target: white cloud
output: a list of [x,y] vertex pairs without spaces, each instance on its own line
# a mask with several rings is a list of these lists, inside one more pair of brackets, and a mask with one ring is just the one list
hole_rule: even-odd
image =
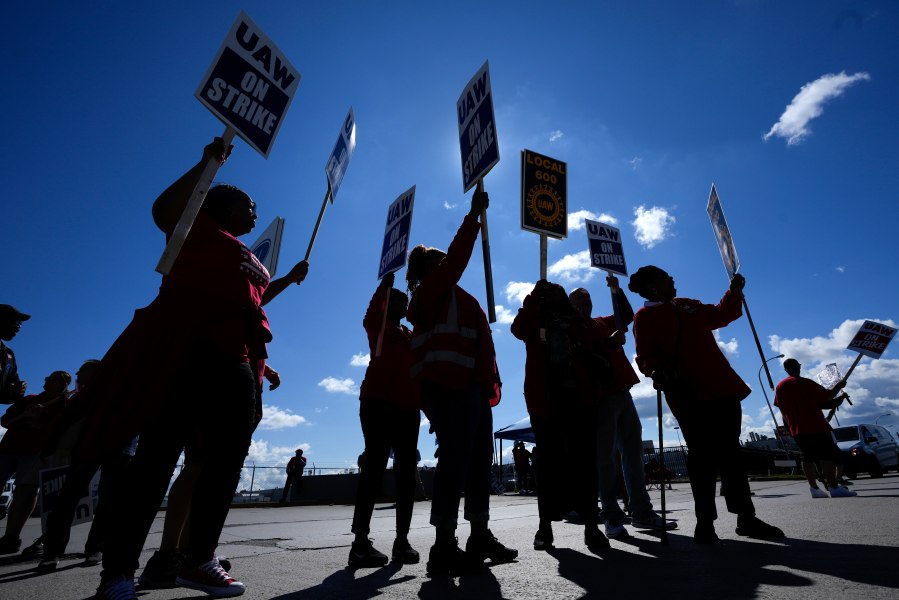
[[636,156],[634,157],[627,162],[631,166],[632,170],[636,171],[642,164],[643,158],[641,157]]
[[530,282],[513,282],[508,283],[505,290],[505,295],[509,302],[518,306],[522,305],[524,299],[534,288],[535,284]]
[[614,226],[618,226],[618,220],[614,217],[605,213],[597,214],[585,209],[582,209],[568,214],[568,227],[569,231],[578,231],[586,229],[584,219],[595,221],[599,221]]
[[517,313],[514,313],[502,305],[495,305],[496,316],[498,324],[508,325],[512,323]]
[[[842,404],[837,417],[850,423],[870,420],[899,405],[899,359],[891,358],[889,347],[883,358],[876,360],[866,357],[862,359],[849,378],[846,390],[853,402],[852,406]],[[844,375],[858,355],[845,349],[865,319],[845,320],[826,335],[807,338],[782,338],[776,335],[769,336],[769,344],[774,351],[799,361],[802,365],[802,375],[813,379],[827,364],[835,363]],[[777,374],[786,376],[773,360],[772,374],[777,381]],[[895,328],[895,321],[874,318],[869,320],[878,321]]]
[[420,423],[420,428],[426,427],[430,427],[430,422],[427,417],[422,417]]
[[[291,446],[271,446],[267,440],[253,439],[250,445],[249,451],[244,463],[238,490],[249,490],[252,484],[253,491],[283,487],[286,477],[284,469],[289,459],[294,456],[296,449],[302,448],[306,457],[310,459],[310,468],[312,463],[311,456],[311,446],[307,443],[301,443]],[[276,500],[281,496],[275,496]]]
[[264,405],[263,410],[263,417],[259,425],[259,429],[268,430],[279,430],[298,426],[308,421],[302,416],[294,413],[288,409],[282,409],[276,406],[270,405]]
[[864,72],[848,75],[843,71],[836,74],[826,74],[814,81],[803,85],[799,92],[792,100],[778,120],[762,138],[767,141],[774,136],[782,137],[787,140],[788,145],[797,145],[810,134],[809,122],[823,113],[823,105],[826,101],[839,96],[850,86],[857,82],[870,80],[870,75]]
[[328,376],[317,384],[317,385],[324,388],[328,393],[340,393],[352,395],[358,394],[359,390],[356,386],[354,380],[350,378],[340,379]]
[[564,133],[560,130],[555,130],[550,133],[549,140],[551,142],[555,142],[564,136]]
[[458,204],[452,204],[444,200],[443,205],[444,209],[448,210],[452,210],[458,206]]
[[660,207],[654,207],[647,209],[642,205],[634,209],[635,219],[631,223],[635,229],[635,238],[641,245],[647,248],[652,248],[671,235],[671,229],[676,221],[675,217],[670,214],[667,209]]
[[723,341],[720,337],[718,330],[713,331],[718,347],[725,353],[729,355],[735,356],[739,355],[738,341],[734,338],[727,342]]
[[837,266],[836,269],[839,273],[843,273],[846,271],[845,267],[841,266]]
[[368,367],[370,360],[370,353],[363,354],[354,354],[350,361],[350,365],[356,367]]
[[591,280],[595,274],[595,270],[591,265],[588,251],[584,250],[575,254],[567,255],[554,263],[547,268],[547,273],[549,278],[567,283],[582,283]]

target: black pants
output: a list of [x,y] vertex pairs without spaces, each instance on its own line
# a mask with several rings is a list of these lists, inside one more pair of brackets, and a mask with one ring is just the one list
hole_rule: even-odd
[[740,453],[739,437],[741,432],[742,414],[740,402],[735,400],[702,403],[687,401],[678,404],[678,410],[673,412],[679,423],[689,450],[687,462],[697,521],[717,519],[715,502],[716,490],[716,475],[720,475],[728,511],[737,514],[755,515],[755,511],[747,478]]
[[586,525],[598,523],[598,471],[596,445],[596,417],[595,408],[576,405],[568,395],[555,399],[547,416],[531,416],[531,424],[536,438],[536,473],[538,481],[538,513],[541,521],[560,520],[572,509],[577,510]]
[[417,461],[416,453],[420,420],[420,410],[401,408],[386,401],[368,398],[360,402],[360,419],[365,442],[366,464],[361,471],[357,492],[351,532],[360,535],[368,535],[376,497],[380,489],[391,447],[394,452],[394,468],[396,495],[396,520],[397,536],[402,537],[407,535],[410,527],[415,493]]
[[187,566],[196,566],[212,559],[239,480],[244,459],[248,451],[255,420],[255,377],[249,364],[240,364],[206,351],[193,357],[176,379],[170,395],[157,418],[142,428],[136,455],[125,471],[121,485],[110,494],[109,536],[104,554],[102,580],[117,576],[133,577],[147,535],[167,490],[180,454],[189,441],[197,446],[198,461],[204,463],[192,496]]
[[46,530],[42,536],[45,557],[58,557],[64,554],[70,538],[70,532],[79,500],[86,495],[91,481],[99,468],[100,480],[98,492],[98,504],[84,549],[86,554],[104,551],[108,532],[108,522],[107,515],[110,490],[120,487],[124,472],[131,459],[129,455],[122,453],[113,453],[101,462],[79,462],[70,466],[65,482],[53,507],[47,518]]
[[[286,502],[290,497],[302,492],[302,474],[292,474],[287,476],[284,488],[282,493],[281,502]],[[293,488],[293,493],[291,493],[291,488]]]

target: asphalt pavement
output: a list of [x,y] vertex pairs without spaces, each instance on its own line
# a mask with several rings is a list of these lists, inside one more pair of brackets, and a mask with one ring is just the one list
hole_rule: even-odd
[[[899,477],[894,472],[880,479],[859,478],[854,484],[858,497],[842,499],[811,499],[805,481],[772,481],[752,482],[758,517],[784,529],[788,538],[775,542],[753,540],[735,535],[736,517],[726,512],[722,498],[718,498],[719,519],[715,525],[722,542],[707,547],[693,544],[695,521],[689,484],[677,483],[666,494],[668,514],[680,527],[668,534],[668,545],[662,545],[658,534],[629,529],[630,537],[612,541],[611,549],[592,554],[584,545],[581,525],[556,523],[554,551],[534,552],[531,542],[538,523],[536,497],[511,495],[491,498],[491,529],[502,542],[521,550],[515,563],[492,566],[479,574],[457,578],[427,578],[424,565],[434,532],[428,524],[429,502],[416,503],[409,540],[422,556],[421,564],[356,570],[346,568],[353,506],[301,506],[232,509],[218,551],[233,562],[231,573],[248,586],[243,598],[289,600],[396,598],[446,599],[683,598],[835,598],[896,599],[899,595]],[[54,573],[36,572],[37,560],[14,556],[0,557],[0,600],[90,599],[99,580],[99,566],[85,567],[78,555],[87,536],[88,524],[74,527],[69,552]],[[370,533],[376,547],[389,554],[395,532],[393,505],[377,505]],[[198,591],[180,589],[139,591],[142,600],[166,600],[208,597]],[[147,541],[141,564],[158,548],[164,515],[160,512]],[[26,543],[40,534],[39,519],[31,519],[23,532]],[[463,546],[468,534],[467,523],[457,530]],[[660,491],[650,492],[658,511]]]

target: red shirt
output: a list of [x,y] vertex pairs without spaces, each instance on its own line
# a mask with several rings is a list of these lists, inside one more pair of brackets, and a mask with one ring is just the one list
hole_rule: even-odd
[[790,376],[781,381],[777,386],[775,395],[774,404],[779,407],[786,423],[789,427],[791,435],[830,432],[831,427],[824,417],[819,402],[830,400],[834,393],[808,378]]
[[[526,354],[524,394],[528,412],[531,416],[546,416],[550,409],[547,385],[559,385],[556,377],[547,378],[547,355],[549,343],[541,337],[542,322],[540,304],[536,294],[531,293],[524,300],[522,306],[510,328],[511,333],[526,344]],[[571,372],[576,398],[564,397],[565,401],[576,400],[585,405],[597,402],[601,391],[599,382],[593,379],[595,374],[579,352],[571,347]],[[592,351],[604,355],[603,342],[599,335],[599,329],[592,321],[578,317],[569,325],[568,334],[571,344],[588,352]]]
[[[625,354],[622,346],[616,345],[613,349],[609,350],[606,356],[610,360],[612,369],[612,385],[608,392],[616,392],[628,390],[639,382],[639,378],[630,363]],[[614,315],[602,317],[594,317],[593,320],[598,327],[598,333],[600,337],[606,339],[617,331]]]
[[[413,295],[407,314],[407,320],[414,325],[413,338],[430,333],[448,314],[452,296],[455,291],[459,327],[477,330],[477,340],[472,350],[475,367],[471,369],[460,369],[438,363],[427,364],[419,377],[451,390],[462,390],[475,382],[483,388],[492,406],[498,404],[501,394],[501,384],[496,363],[492,335],[486,316],[475,298],[457,285],[470,259],[480,227],[478,220],[470,215],[466,215],[442,262],[423,280]],[[422,356],[416,355],[416,360],[421,360]]]
[[[635,314],[634,327],[637,366],[644,375],[649,376],[658,368],[673,371],[686,390],[683,400],[694,401],[742,400],[749,395],[750,389],[735,372],[720,349],[713,334],[714,330],[725,326],[742,315],[742,295],[728,290],[717,305],[704,304],[694,299],[676,298],[669,302],[643,307]],[[673,393],[666,394],[671,407]]]
[[[379,286],[373,295],[363,321],[369,344],[371,358],[360,388],[360,401],[368,398],[388,401],[402,408],[419,410],[420,404],[416,386],[412,386],[410,372],[414,357],[409,347],[411,332],[401,324],[384,321],[384,312],[391,287]],[[384,332],[380,357],[376,356],[377,342],[383,324]]]

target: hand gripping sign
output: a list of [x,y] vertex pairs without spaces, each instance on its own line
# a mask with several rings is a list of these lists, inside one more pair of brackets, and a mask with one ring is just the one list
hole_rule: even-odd
[[[457,101],[457,112],[463,179],[463,189],[466,193],[477,184],[477,191],[483,191],[483,178],[499,161],[498,141],[496,131],[489,72],[489,61],[485,63],[468,83]],[[487,218],[485,209],[480,218],[486,289],[488,321],[492,323],[496,321]]]
[[[240,12],[194,96],[227,125],[222,138],[227,149],[234,136],[238,135],[267,158],[287,110],[299,84],[300,74],[284,55],[245,13]],[[216,157],[211,157],[207,163],[155,270],[165,276],[169,273],[191,228],[220,165]]]
[[[707,205],[707,211],[719,249],[729,280],[733,279],[738,272],[741,265],[735,247],[732,236],[729,230],[715,185],[713,182]],[[744,295],[742,303],[749,324],[768,380],[770,389],[774,390],[774,383],[755,327]]]
[[325,168],[328,185],[317,220],[306,251],[305,260],[309,260],[329,199],[332,204],[344,177],[356,144],[356,124],[352,107],[350,107],[349,111],[339,134],[333,150],[328,159]]

